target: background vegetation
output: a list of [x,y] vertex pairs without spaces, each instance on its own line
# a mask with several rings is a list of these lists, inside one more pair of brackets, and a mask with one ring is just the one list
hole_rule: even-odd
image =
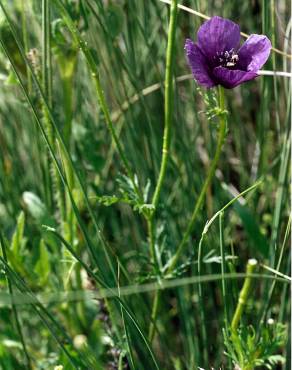
[[[170,6],[158,0],[51,0],[1,0],[0,51],[0,240],[1,244],[0,267],[0,369],[29,369],[161,369],[251,369],[255,368],[290,369],[289,318],[290,233],[289,196],[291,85],[288,77],[263,76],[226,93],[228,130],[219,164],[178,263],[170,272],[167,267],[183,237],[210,166],[217,140],[216,92],[199,91],[194,80],[184,76],[189,73],[183,48],[186,37],[194,38],[203,19],[182,9],[178,11],[174,42],[174,91],[170,150],[166,172],[155,209],[153,202],[161,161],[164,120],[164,82]],[[282,53],[273,51],[264,69],[272,71],[290,71],[291,24],[289,2],[284,0],[217,1],[213,0],[187,0],[183,4],[207,16],[220,15],[239,23],[243,33],[265,33]],[[230,327],[245,277],[246,296],[240,327]],[[251,288],[245,275],[247,260],[257,259]],[[227,205],[225,209],[205,228],[206,222]]]

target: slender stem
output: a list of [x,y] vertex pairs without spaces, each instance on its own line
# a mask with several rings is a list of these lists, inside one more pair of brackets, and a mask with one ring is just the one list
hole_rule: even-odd
[[[52,107],[51,90],[51,66],[50,61],[51,57],[50,44],[50,17],[49,0],[42,0],[42,77],[42,83],[43,91],[47,99],[50,108]],[[62,192],[62,185],[59,177],[57,169],[48,150],[48,163],[50,174],[51,174],[52,184],[53,197],[57,205],[58,209],[60,213],[61,222],[63,223],[65,219],[65,205]],[[43,101],[41,101],[44,120],[45,129],[52,148],[56,149],[54,132],[52,122],[51,122],[47,108]]]
[[158,313],[158,311],[160,303],[161,294],[161,290],[156,290],[155,292],[152,310],[151,315],[151,320],[150,324],[149,331],[148,339],[150,343],[152,343],[156,329],[156,321]]
[[186,247],[188,241],[198,215],[203,203],[206,192],[214,176],[217,165],[220,157],[224,142],[225,138],[226,130],[226,119],[224,111],[225,109],[224,94],[224,90],[220,85],[219,90],[219,106],[221,113],[219,116],[219,125],[218,138],[217,145],[214,157],[211,164],[207,177],[204,183],[198,198],[195,204],[191,219],[184,234],[181,242],[178,247],[178,248],[169,265],[167,272],[170,273],[174,270],[178,261]]
[[47,64],[49,48],[48,39],[48,29],[47,25],[48,21],[48,1],[46,0],[42,0],[42,79],[44,92],[47,97],[48,95],[48,71]]
[[[28,34],[27,29],[27,10],[26,5],[27,5],[25,0],[22,0],[21,5],[21,22],[23,38],[23,43],[26,56],[29,50]],[[28,91],[30,92],[32,91],[32,87],[31,74],[29,69],[27,65],[26,64],[27,83],[28,87]]]
[[[276,76],[273,80],[273,88],[275,103],[275,124],[277,132],[277,133],[280,137],[281,130],[280,132],[280,124],[278,100],[277,77],[276,79]],[[275,8],[275,0],[271,0],[270,9],[271,29],[272,27],[271,33],[272,31],[271,39],[273,45],[275,45],[276,37],[275,16],[276,13]],[[272,66],[274,71],[276,71],[277,70],[276,57],[275,53],[272,53]]]
[[[49,50],[48,39],[49,39],[47,23],[50,22],[48,10],[48,0],[42,0],[42,48],[41,63],[42,61],[41,70],[41,77],[43,90],[46,97],[48,96],[48,73],[47,62]],[[44,119],[44,123],[48,137],[52,146],[54,147],[54,135],[52,125],[48,116],[45,105],[41,102]],[[47,161],[46,165],[48,166],[48,170],[51,172],[52,178],[53,188],[56,183],[55,178],[55,172],[51,157],[47,152]],[[50,186],[50,205],[52,209],[52,199],[53,195],[52,193],[52,189]]]
[[44,92],[48,99],[50,107],[52,104],[52,73],[51,68],[52,70],[51,57],[52,59],[51,50],[51,25],[50,5],[49,0],[42,0],[42,80]]
[[[245,279],[243,286],[240,292],[238,302],[231,324],[231,329],[234,333],[238,327],[243,311],[250,293],[252,282],[252,277],[248,276]],[[247,275],[254,273],[254,271],[258,263],[256,259],[249,259],[248,262],[246,270]]]
[[[164,110],[164,129],[162,149],[162,157],[160,169],[156,187],[153,194],[152,203],[154,207],[154,211],[148,221],[148,231],[150,246],[150,253],[151,259],[154,263],[157,270],[158,266],[155,249],[154,219],[166,173],[169,157],[169,152],[171,136],[171,129],[173,117],[173,65],[175,46],[175,34],[177,18],[177,9],[178,0],[172,0],[171,4],[169,25],[168,32],[168,38],[166,56],[165,85]],[[155,332],[156,319],[158,311],[160,299],[160,292],[156,291],[155,293],[151,316],[151,321],[149,331],[149,341],[152,342]]]
[[153,231],[153,226],[154,216],[158,205],[163,183],[166,173],[167,166],[169,158],[169,151],[171,135],[171,128],[173,116],[173,66],[175,39],[175,34],[177,15],[177,0],[171,0],[170,19],[168,33],[168,39],[166,55],[165,89],[164,106],[164,129],[162,151],[162,157],[160,169],[157,184],[153,194],[152,203],[154,207],[154,211],[151,217],[149,225],[150,247],[152,260],[155,260],[155,239]]
[[225,267],[225,256],[224,245],[223,224],[224,212],[220,212],[219,217],[219,227],[220,247],[221,265],[222,285],[222,294],[224,305],[224,319],[225,329],[227,329],[228,317],[227,310],[228,304],[227,299],[228,301],[228,297],[226,293],[226,289],[225,272],[226,268]]
[[[135,177],[125,153],[120,142],[119,138],[116,133],[105,99],[98,74],[94,72],[91,73],[94,79],[97,96],[102,110],[104,114],[106,122],[113,140],[117,148],[117,150],[122,161],[126,171],[131,181],[136,193],[139,197],[142,202],[142,195],[140,190],[137,184]],[[90,62],[89,66],[92,71],[92,66]]]
[[171,5],[170,16],[170,20],[168,32],[168,40],[166,56],[165,90],[164,108],[165,118],[164,133],[163,137],[162,158],[160,170],[156,187],[153,196],[152,203],[156,209],[158,204],[163,182],[165,177],[169,156],[169,152],[171,133],[171,129],[173,114],[173,69],[174,49],[175,31],[176,27],[177,11],[177,0],[172,0]]
[[153,213],[147,221],[148,236],[150,245],[150,254],[151,260],[155,265],[156,268],[158,266],[157,261],[155,249],[155,245],[154,228],[154,222]]

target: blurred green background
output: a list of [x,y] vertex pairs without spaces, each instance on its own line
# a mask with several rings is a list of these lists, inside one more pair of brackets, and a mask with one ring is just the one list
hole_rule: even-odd
[[[4,370],[29,368],[49,370],[60,364],[66,369],[156,369],[152,356],[156,357],[160,369],[234,368],[223,352],[224,306],[231,319],[243,280],[227,280],[227,297],[222,297],[220,278],[202,284],[201,296],[196,284],[164,290],[158,314],[156,335],[150,350],[145,343],[150,323],[153,293],[134,294],[121,298],[141,327],[142,336],[118,301],[83,299],[71,302],[54,300],[42,306],[30,299],[35,294],[99,289],[97,283],[73,256],[54,232],[49,232],[43,225],[53,228],[102,281],[111,287],[156,282],[160,279],[150,260],[147,226],[143,210],[148,209],[157,180],[161,157],[164,117],[164,82],[169,12],[169,5],[157,0],[122,0],[118,1],[84,0],[49,1],[32,0],[2,1],[11,23],[2,11],[0,19],[1,50],[0,56],[0,218],[2,253],[0,283],[3,299],[0,303],[0,368]],[[225,90],[228,113],[228,131],[221,159],[180,266],[171,277],[179,279],[188,276],[197,276],[197,253],[205,222],[233,198],[260,180],[259,186],[228,208],[221,219],[214,222],[203,239],[201,275],[221,274],[220,241],[224,244],[227,273],[244,272],[248,258],[253,258],[285,275],[290,275],[289,235],[290,230],[289,207],[291,92],[290,78],[262,76],[233,90]],[[170,259],[182,238],[214,153],[217,121],[207,119],[206,98],[213,102],[213,92],[199,91],[195,82],[181,77],[190,73],[184,53],[184,42],[187,37],[194,39],[203,19],[184,10],[179,10],[175,36],[174,107],[170,157],[155,222],[156,246],[162,267]],[[284,0],[217,1],[192,0],[182,4],[205,15],[219,15],[237,22],[245,34],[265,33],[286,56],[273,51],[263,70],[290,72],[291,52],[291,4]],[[290,305],[288,283],[278,281],[271,292],[272,280],[256,279],[243,319],[245,326],[252,324],[257,334],[261,333],[261,318],[273,318],[276,323],[288,324]],[[68,18],[78,31],[98,73],[115,131],[144,197],[142,208],[124,168],[97,97],[93,76],[88,67],[84,53],[68,28]],[[33,109],[44,129],[68,186],[64,187],[31,109]],[[29,294],[28,303],[11,305],[5,301],[5,292]],[[71,163],[52,124],[48,106],[71,157]],[[282,340],[275,353],[289,358],[288,347]],[[84,185],[92,214],[88,209],[77,177]],[[290,368],[289,360],[283,365],[273,365],[272,369]],[[26,59],[22,58],[14,36],[22,46]],[[34,81],[34,74],[43,90],[43,97]],[[257,272],[261,274],[271,273],[261,265]],[[25,98],[18,77],[31,100]],[[101,239],[95,227],[95,220],[102,234]],[[74,200],[76,209],[70,201],[70,195]]]

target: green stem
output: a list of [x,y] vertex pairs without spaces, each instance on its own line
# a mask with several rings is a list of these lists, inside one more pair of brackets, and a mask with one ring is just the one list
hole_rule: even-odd
[[[27,3],[25,0],[22,0],[21,5],[21,20],[23,39],[23,41],[24,49],[27,56],[29,49],[28,35],[27,28],[27,11],[26,7]],[[32,88],[31,74],[28,66],[26,64],[27,83],[28,90],[31,94]]]
[[249,259],[248,262],[246,271],[247,275],[244,282],[243,286],[240,292],[238,302],[231,324],[231,328],[232,332],[236,331],[238,327],[243,311],[250,293],[252,283],[252,279],[249,275],[253,273],[258,263],[256,259]]
[[[76,60],[75,55],[72,64],[72,72],[65,76],[64,75],[62,81],[64,96],[64,115],[65,119],[64,134],[64,139],[66,144],[69,149],[71,145],[72,128],[73,110],[73,79],[75,70]],[[63,233],[64,231],[65,238],[69,243],[73,243],[75,231],[76,221],[73,210],[69,195],[67,192],[65,195],[65,209],[64,228]],[[61,150],[60,154],[63,161],[63,165],[65,172],[69,188],[73,192],[75,185],[75,179],[73,170],[69,162],[66,157],[65,153]]]
[[174,270],[179,259],[184,251],[188,241],[198,215],[203,203],[206,192],[215,174],[215,172],[222,150],[225,138],[226,130],[225,104],[224,97],[224,89],[219,85],[219,106],[220,110],[219,119],[219,125],[218,138],[217,145],[214,157],[211,164],[207,177],[204,183],[198,198],[195,204],[191,219],[175,254],[170,262],[167,272],[170,273]]
[[100,106],[104,114],[106,122],[113,140],[117,148],[117,150],[125,168],[128,175],[134,187],[137,194],[141,194],[139,190],[136,183],[134,174],[127,159],[121,144],[117,135],[114,128],[109,111],[107,106],[102,88],[100,83],[99,74],[95,72],[95,67],[90,63],[88,63],[91,71],[93,79],[94,77],[96,91],[98,98]]
[[[169,152],[171,136],[171,129],[173,117],[173,65],[175,45],[175,33],[177,20],[178,2],[177,0],[172,0],[170,11],[170,18],[168,32],[168,39],[166,55],[165,87],[164,108],[164,129],[162,151],[162,157],[160,169],[156,187],[153,194],[152,203],[154,210],[148,221],[148,231],[150,246],[150,254],[152,262],[155,264],[156,269],[158,269],[158,265],[155,250],[154,219],[158,204],[167,168],[169,157]],[[149,336],[150,344],[153,339],[155,332],[155,325],[160,299],[160,292],[156,290],[151,316],[151,322],[149,332]]]
[[157,261],[155,249],[155,245],[154,228],[154,222],[153,213],[147,221],[148,236],[150,245],[150,254],[151,260],[155,265],[155,269],[158,266]]
[[156,209],[158,204],[163,182],[165,177],[169,156],[169,152],[171,133],[171,129],[173,114],[173,69],[174,49],[175,31],[176,27],[177,11],[177,0],[172,0],[171,5],[170,16],[170,20],[168,34],[168,40],[166,56],[165,90],[164,108],[165,114],[165,120],[163,140],[162,154],[162,158],[160,170],[158,179],[156,187],[153,196],[152,203]]
[[219,217],[219,230],[220,246],[221,266],[222,286],[222,294],[224,305],[224,319],[225,329],[227,329],[228,317],[228,308],[227,310],[228,304],[228,296],[226,293],[226,288],[225,273],[226,269],[225,264],[225,256],[224,245],[223,224],[224,212],[220,212]]
[[49,52],[49,43],[48,24],[49,18],[48,1],[46,0],[42,0],[42,79],[44,92],[47,97],[48,95],[48,66],[47,64]]
[[[42,84],[44,93],[48,101],[50,108],[52,103],[51,94],[52,96],[51,87],[51,65],[50,61],[51,57],[50,46],[50,17],[49,0],[42,0],[42,77]],[[48,151],[48,164],[51,175],[52,180],[52,184],[53,198],[54,198],[60,213],[61,222],[63,223],[65,218],[65,205],[62,192],[62,185],[60,179],[58,175],[58,171]],[[44,120],[45,129],[52,148],[56,149],[54,132],[52,122],[51,122],[47,108],[43,101],[41,101]]]
[[156,290],[155,292],[152,310],[151,315],[151,320],[150,324],[149,331],[148,339],[150,343],[152,343],[156,329],[156,320],[160,303],[161,294],[161,290]]

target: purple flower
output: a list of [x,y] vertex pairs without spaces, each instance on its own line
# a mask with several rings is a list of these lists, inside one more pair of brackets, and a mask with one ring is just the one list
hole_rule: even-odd
[[214,16],[200,27],[197,36],[198,39],[196,43],[189,39],[186,40],[185,47],[187,58],[195,80],[201,85],[208,88],[218,85],[222,85],[226,88],[233,88],[242,83],[253,79],[258,76],[257,72],[265,63],[269,56],[271,48],[271,42],[266,36],[253,34],[247,39],[243,45],[239,48],[240,36],[240,29],[238,25],[231,21],[217,16]]

